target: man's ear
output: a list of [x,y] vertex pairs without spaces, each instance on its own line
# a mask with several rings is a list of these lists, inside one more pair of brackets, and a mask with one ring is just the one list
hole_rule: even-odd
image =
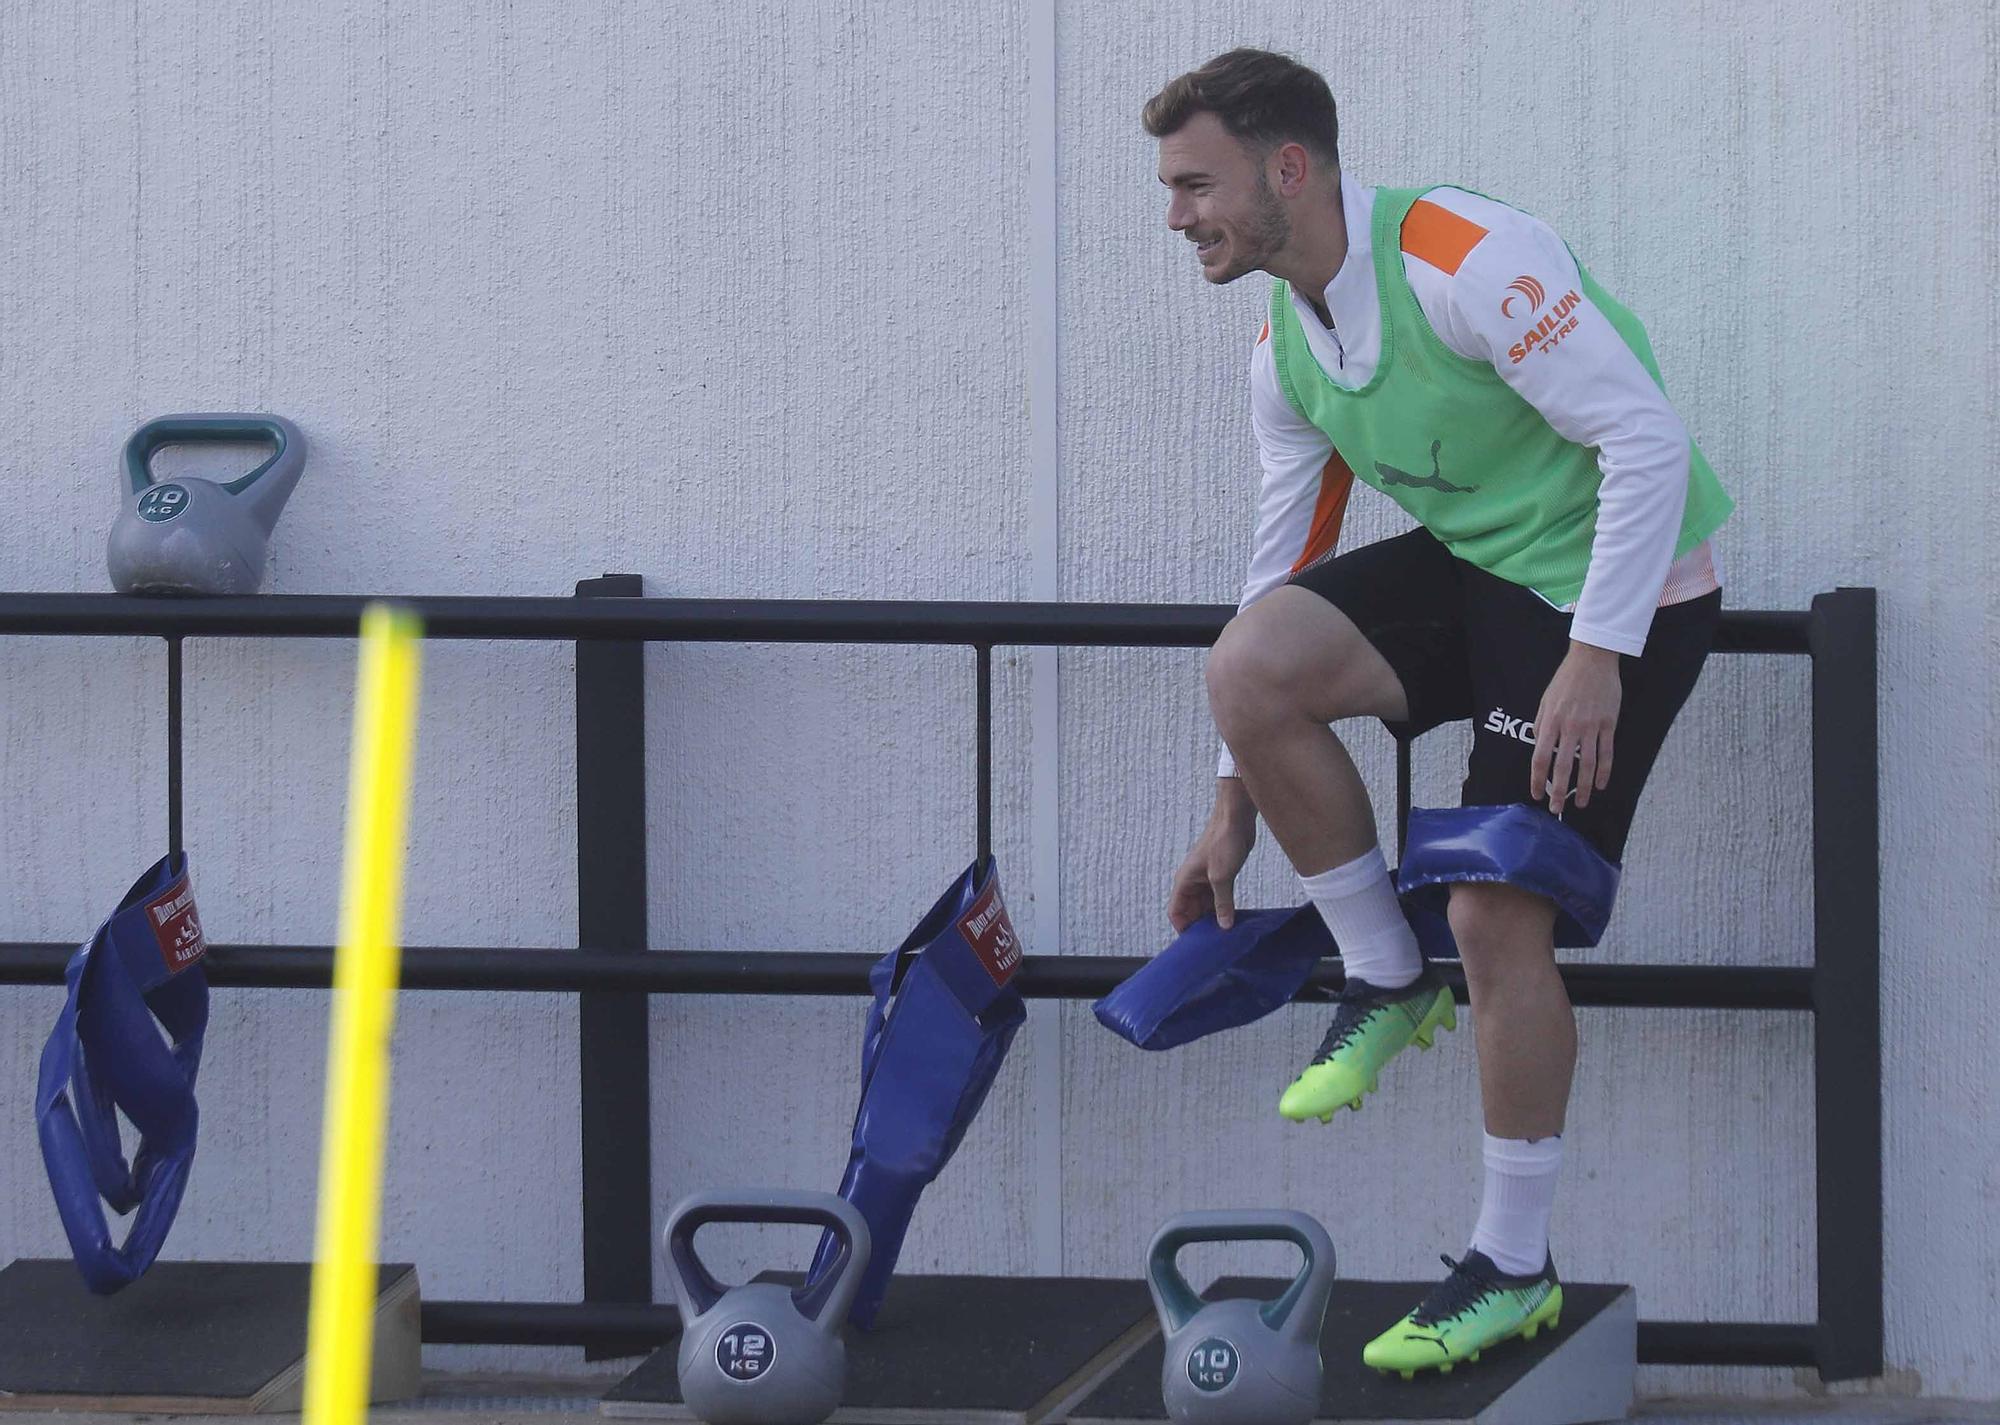
[[1312,158],[1304,146],[1296,142],[1288,142],[1279,146],[1271,155],[1273,187],[1285,198],[1295,198],[1302,192],[1313,170]]

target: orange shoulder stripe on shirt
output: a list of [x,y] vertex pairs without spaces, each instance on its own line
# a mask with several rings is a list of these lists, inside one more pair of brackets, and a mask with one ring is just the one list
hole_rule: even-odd
[[1291,571],[1294,575],[1301,572],[1332,553],[1336,546],[1354,481],[1352,470],[1336,450],[1331,453],[1322,470],[1319,493],[1305,548]]
[[1257,339],[1257,344],[1261,344],[1270,338],[1270,325],[1268,320],[1266,320]]
[[1466,256],[1487,234],[1487,229],[1429,201],[1419,199],[1409,210],[1403,222],[1401,237],[1402,251],[1418,258],[1449,275],[1455,275]]

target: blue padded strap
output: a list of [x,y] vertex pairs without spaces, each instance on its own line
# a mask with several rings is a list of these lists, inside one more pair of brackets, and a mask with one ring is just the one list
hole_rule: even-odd
[[881,956],[868,973],[873,1000],[863,1037],[862,1083],[865,1094],[893,1007],[908,973],[921,963],[943,981],[970,1017],[978,1019],[999,1003],[1002,1018],[1021,1002],[1012,982],[1021,953],[1001,898],[996,862],[990,856],[967,867],[895,950]]
[[[198,963],[205,949],[183,855],[175,854],[149,869],[66,967],[67,998],[40,1060],[36,1099],[38,1133],[56,1204],[77,1263],[91,1291],[107,1295],[137,1279],[154,1261],[177,1212],[195,1147],[198,1114],[194,1094],[207,1018],[207,988]],[[113,1246],[102,1205],[122,1214],[138,1209],[124,1247]],[[119,1139],[119,1113],[139,1131],[140,1147],[128,1165]]]
[[[1340,953],[1321,915],[1312,904],[1289,909],[1239,910],[1230,929],[1219,927],[1212,915],[1202,917],[1093,1006],[1101,1025],[1140,1048],[1155,1051],[1174,1048],[1201,1037],[1252,1023],[1294,1000],[1322,960]],[[1458,957],[1445,916],[1405,896],[1402,907],[1426,959]]]
[[1398,877],[1399,888],[1412,901],[1442,914],[1451,883],[1494,882],[1510,884],[1548,898],[1557,906],[1556,945],[1568,948],[1595,946],[1603,934],[1614,904],[1621,868],[1604,858],[1586,837],[1537,806],[1514,804],[1411,810],[1407,841]]
[[1196,921],[1145,965],[1094,1004],[1099,1023],[1144,1050],[1168,1050],[1209,1034],[1251,1023],[1291,1001],[1322,959],[1338,952],[1317,908],[1309,904],[1289,910],[1241,910],[1228,930],[1219,926],[1211,914]]
[[[967,867],[896,951],[882,957],[869,974],[874,997],[864,1034],[862,1089],[840,1195],[860,1210],[868,1225],[872,1249],[849,1315],[857,1326],[869,1326],[881,1304],[920,1194],[950,1160],[981,1107],[1026,1011],[1015,979],[1021,952],[1004,907],[994,862],[988,858]],[[817,1283],[844,1249],[836,1233],[824,1235],[807,1280]]]

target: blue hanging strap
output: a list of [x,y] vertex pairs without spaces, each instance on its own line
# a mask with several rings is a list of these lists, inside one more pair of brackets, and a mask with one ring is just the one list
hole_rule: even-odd
[[[154,1261],[177,1213],[195,1148],[198,1114],[194,1092],[208,1014],[207,985],[200,963],[206,949],[184,855],[177,852],[155,864],[134,883],[116,910],[65,966],[66,1001],[41,1056],[35,1106],[39,1138],[56,1205],[78,1266],[91,1292],[109,1295],[137,1279]],[[137,1211],[123,1246],[113,1245],[103,1206],[120,1215]],[[139,1133],[139,1148],[128,1165],[119,1139],[120,1112]]]
[[[861,1097],[840,1194],[861,1211],[869,1226],[872,1251],[849,1317],[859,1327],[869,1326],[880,1307],[918,1198],[952,1156],[987,1095],[1026,1009],[1014,981],[1022,950],[1005,908],[994,863],[989,858],[967,867],[896,951],[882,957],[869,973],[874,997],[864,1034]],[[831,1232],[823,1238],[813,1265],[813,1277],[826,1269],[839,1248]]]

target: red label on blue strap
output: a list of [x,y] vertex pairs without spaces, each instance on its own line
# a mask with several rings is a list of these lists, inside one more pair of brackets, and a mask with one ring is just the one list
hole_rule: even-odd
[[145,904],[146,923],[154,934],[167,969],[176,974],[204,958],[206,946],[192,891],[190,878],[184,876]]
[[1019,966],[1021,955],[1020,944],[999,894],[998,880],[995,876],[957,923],[957,928],[997,986],[1004,987],[1010,982]]

